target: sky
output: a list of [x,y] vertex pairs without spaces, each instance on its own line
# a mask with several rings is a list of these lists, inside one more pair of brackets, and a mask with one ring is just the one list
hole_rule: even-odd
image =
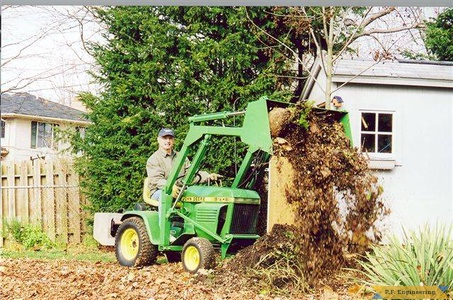
[[[2,12],[1,56],[2,62],[1,74],[2,92],[7,91],[15,92],[25,91],[38,96],[67,105],[71,105],[75,103],[74,99],[79,92],[84,91],[95,93],[99,92],[99,87],[93,83],[87,72],[96,68],[91,57],[84,48],[81,38],[81,32],[85,41],[101,41],[99,25],[92,21],[80,6],[10,6],[2,5]],[[383,43],[392,48],[406,47],[423,49],[423,44],[419,42],[410,44],[406,41],[412,39],[408,34],[394,38],[386,39]],[[375,45],[373,39],[363,39],[358,46],[358,52],[360,56],[369,58]],[[425,12],[429,16],[435,16],[437,8],[426,8]],[[390,23],[397,22],[398,18],[381,23],[380,26],[386,26]],[[27,85],[21,88],[25,82]]]
[[28,83],[26,87],[19,89],[41,97],[71,106],[71,100],[81,91],[96,91],[96,85],[90,84],[91,79],[86,72],[94,67],[92,58],[84,49],[81,37],[82,31],[86,40],[99,40],[99,28],[91,22],[86,21],[82,29],[79,22],[74,18],[68,18],[68,15],[78,15],[79,18],[83,16],[80,12],[81,7],[73,6],[48,6],[44,7],[28,6],[20,6],[12,7],[2,6],[2,47],[1,51],[2,61],[1,75],[2,91],[18,92],[14,89]]

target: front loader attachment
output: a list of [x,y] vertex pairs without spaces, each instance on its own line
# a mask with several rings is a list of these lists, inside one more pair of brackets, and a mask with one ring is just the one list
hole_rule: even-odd
[[[268,115],[270,110],[277,106],[286,108],[287,103],[272,101],[263,97],[256,101],[249,102],[244,111],[230,112],[221,112],[194,116],[189,118],[190,128],[174,164],[174,168],[167,179],[167,183],[163,190],[161,202],[163,210],[159,212],[161,215],[160,222],[162,245],[161,250],[170,245],[167,233],[170,229],[169,215],[176,213],[174,204],[182,200],[183,192],[174,200],[171,195],[171,190],[177,179],[190,152],[195,153],[191,160],[191,164],[181,181],[183,186],[182,191],[193,182],[210,146],[212,138],[227,136],[238,137],[247,149],[239,168],[229,188],[234,189],[252,189],[256,179],[249,176],[250,172],[255,172],[257,167],[263,167],[263,161],[267,164],[272,153],[272,141]],[[207,233],[214,240],[220,240],[217,235],[208,233],[201,224],[193,221],[193,226]],[[234,125],[227,126],[223,124],[219,125],[218,120],[239,117],[235,119]]]
[[[268,166],[273,154],[273,140],[269,117],[269,113],[276,108],[287,108],[292,104],[271,100],[264,97],[249,103],[244,111],[228,112],[220,112],[193,116],[189,118],[190,126],[182,147],[175,161],[175,167],[169,177],[162,196],[163,215],[160,219],[160,228],[164,229],[161,233],[161,240],[163,244],[160,249],[164,250],[170,245],[167,233],[170,229],[169,215],[178,214],[174,209],[177,202],[185,201],[183,192],[174,200],[171,195],[171,189],[180,173],[189,152],[195,153],[191,160],[191,164],[184,178],[182,178],[183,190],[192,183],[208,151],[211,139],[217,136],[231,136],[240,138],[241,142],[246,145],[247,149],[239,168],[230,187],[232,189],[255,189],[256,177],[249,174],[256,174],[263,171]],[[347,113],[313,107],[316,114],[325,114],[330,119],[343,123],[346,134],[350,139],[349,117]],[[211,239],[221,243],[224,238],[220,233],[215,234],[193,220],[192,225],[207,234]],[[233,125],[219,125],[220,121],[229,118],[236,118]],[[286,206],[282,205],[278,210],[281,211]],[[278,182],[278,177],[273,182]]]

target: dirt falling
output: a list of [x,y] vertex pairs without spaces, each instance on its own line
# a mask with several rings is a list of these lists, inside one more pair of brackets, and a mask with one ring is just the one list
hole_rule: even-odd
[[[387,212],[381,199],[382,188],[377,184],[377,179],[368,168],[366,159],[350,146],[349,140],[344,133],[343,125],[337,121],[335,115],[311,108],[303,102],[296,105],[295,109],[276,109],[270,112],[271,133],[274,140],[274,156],[283,162],[278,165],[279,180],[287,180],[285,189],[286,201],[296,208],[296,215],[293,226],[275,226],[270,233],[262,237],[252,246],[243,250],[234,258],[236,267],[241,266],[255,269],[269,269],[270,265],[282,262],[288,266],[288,257],[291,257],[292,276],[275,274],[274,281],[290,286],[295,284],[294,278],[302,279],[311,286],[330,275],[345,265],[346,255],[350,253],[363,253],[371,243],[381,240],[381,234],[375,226],[377,220],[381,219]],[[291,177],[287,171],[288,164],[293,171]]]

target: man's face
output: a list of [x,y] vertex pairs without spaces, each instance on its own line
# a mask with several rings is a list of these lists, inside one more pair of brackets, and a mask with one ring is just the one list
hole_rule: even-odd
[[167,153],[171,153],[172,150],[174,145],[174,137],[169,135],[166,136],[158,137],[158,140],[159,148],[167,152]]

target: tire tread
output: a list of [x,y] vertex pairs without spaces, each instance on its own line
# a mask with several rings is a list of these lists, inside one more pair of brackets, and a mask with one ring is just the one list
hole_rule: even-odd
[[[121,265],[132,267],[140,267],[147,266],[152,264],[156,261],[158,252],[157,246],[152,244],[149,238],[146,227],[142,219],[138,217],[132,217],[127,219],[121,224],[117,234],[115,238],[115,251],[116,257],[118,261]],[[126,227],[132,227],[137,231],[139,238],[140,247],[137,256],[134,261],[126,261],[121,255],[121,251],[119,250],[121,237],[122,228]]]

